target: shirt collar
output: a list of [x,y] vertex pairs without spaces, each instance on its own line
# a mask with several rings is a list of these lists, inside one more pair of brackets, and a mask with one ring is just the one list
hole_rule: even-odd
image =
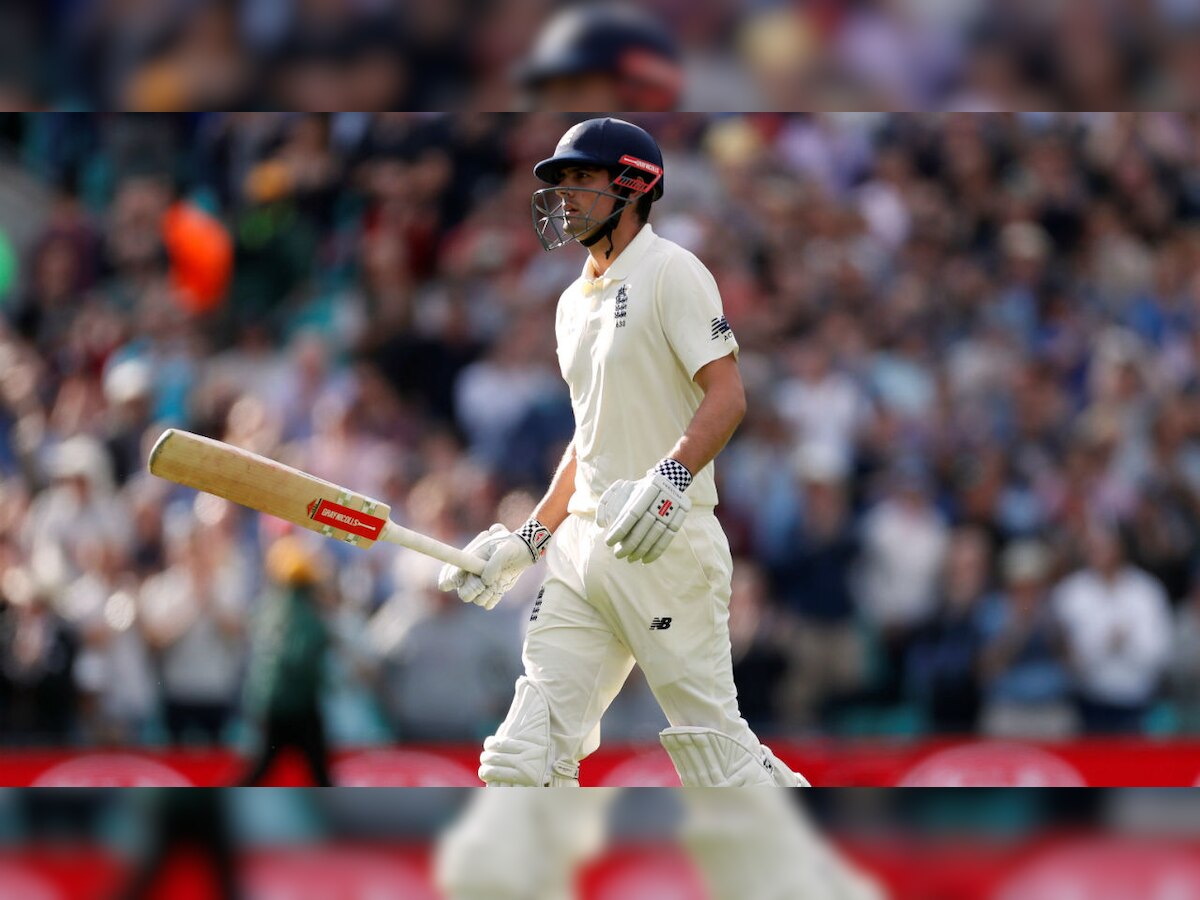
[[646,222],[632,240],[612,262],[603,276],[594,277],[592,267],[592,260],[590,254],[585,260],[581,276],[584,282],[598,287],[614,282],[625,280],[636,264],[645,254],[656,237],[650,224]]

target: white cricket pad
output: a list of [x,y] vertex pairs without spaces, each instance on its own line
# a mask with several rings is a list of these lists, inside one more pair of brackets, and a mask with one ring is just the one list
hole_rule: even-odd
[[514,699],[507,716],[495,735],[486,738],[478,775],[488,786],[578,786],[578,764],[567,760],[552,761],[550,733],[549,707],[541,687],[523,675],[517,680]]
[[739,741],[714,729],[690,726],[665,728],[660,734],[660,741],[670,756],[683,785],[689,787],[731,787],[764,786],[795,787],[808,786],[808,782],[801,776],[787,768],[767,747],[760,745],[761,756]]

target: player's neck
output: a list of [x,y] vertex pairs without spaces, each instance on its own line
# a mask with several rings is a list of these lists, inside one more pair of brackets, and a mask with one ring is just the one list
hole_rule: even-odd
[[612,249],[609,253],[609,239],[603,239],[588,248],[591,259],[592,269],[596,277],[603,276],[611,265],[634,239],[646,223],[640,221],[635,217],[629,216],[622,219],[612,233]]

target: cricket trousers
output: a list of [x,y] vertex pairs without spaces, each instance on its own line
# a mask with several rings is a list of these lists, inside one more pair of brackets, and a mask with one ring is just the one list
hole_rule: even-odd
[[711,509],[694,509],[663,556],[649,565],[617,559],[592,517],[571,514],[557,531],[546,555],[548,573],[532,613],[523,648],[524,675],[540,688],[549,708],[550,760],[576,764],[600,746],[600,719],[637,663],[670,725],[710,727],[756,749],[760,744],[739,712],[733,677],[728,625],[732,561],[726,537]]

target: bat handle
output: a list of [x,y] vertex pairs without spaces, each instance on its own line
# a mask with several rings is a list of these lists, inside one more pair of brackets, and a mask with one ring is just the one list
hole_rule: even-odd
[[487,563],[484,559],[423,534],[401,526],[389,520],[384,527],[378,539],[399,545],[447,563],[457,566],[475,575],[480,575]]

